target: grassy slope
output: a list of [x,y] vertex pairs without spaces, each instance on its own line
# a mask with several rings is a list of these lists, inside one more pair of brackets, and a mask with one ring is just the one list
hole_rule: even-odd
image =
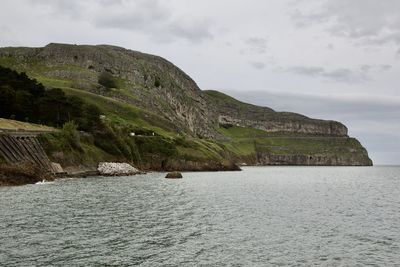
[[0,130],[25,131],[55,131],[57,130],[53,128],[48,126],[30,123],[23,122],[19,121],[1,118],[0,119]]
[[[177,157],[192,160],[205,160],[209,159],[221,161],[229,154],[235,157],[246,157],[254,155],[258,152],[269,152],[275,154],[305,154],[310,155],[323,154],[348,153],[348,149],[363,149],[356,139],[348,138],[329,138],[329,143],[326,137],[322,138],[309,136],[307,137],[294,134],[284,136],[280,133],[267,133],[261,130],[238,127],[232,127],[228,129],[222,128],[217,130],[227,138],[223,141],[215,141],[200,139],[187,139],[183,142],[179,142],[180,136],[172,123],[159,116],[148,111],[145,111],[116,99],[91,93],[83,90],[72,88],[77,86],[72,81],[60,78],[49,78],[44,73],[48,71],[61,71],[65,70],[77,72],[83,72],[87,75],[96,75],[93,71],[78,67],[66,65],[51,69],[33,62],[22,64],[17,62],[12,58],[0,58],[0,64],[21,71],[28,69],[26,73],[48,87],[57,87],[62,89],[69,95],[77,96],[92,104],[97,105],[106,116],[106,121],[119,127],[130,128],[134,131],[141,129],[155,133],[161,138],[171,141],[177,150]],[[70,153],[68,161],[78,161],[93,162],[103,160],[113,160],[114,158],[89,142],[84,142],[84,153]],[[220,101],[246,107],[254,107],[249,104],[243,103],[229,96],[216,91],[205,91],[206,94]],[[125,89],[125,80],[117,79],[118,92],[132,98],[136,97],[130,91]],[[55,140],[50,138],[49,145],[53,150],[61,149]],[[287,114],[282,112],[276,113],[272,110],[263,108],[263,112],[267,111],[275,115],[279,114],[281,116]],[[25,64],[30,64],[28,68]]]
[[239,156],[249,156],[257,152],[267,152],[273,154],[284,154],[323,155],[348,154],[356,151],[365,150],[355,138],[337,137],[330,137],[298,136],[293,135],[289,136],[270,136],[262,130],[244,128],[235,126],[228,129],[221,128],[220,131],[231,139],[222,143],[230,150]]
[[[72,88],[68,86],[68,81],[57,79],[50,79],[46,77],[36,76],[36,79],[48,87],[56,87],[60,88],[68,95],[73,95],[83,98],[86,102],[97,105],[106,116],[107,122],[122,127],[127,127],[132,129],[132,131],[139,130],[143,130],[153,132],[160,137],[172,141],[176,147],[177,153],[177,158],[183,158],[189,160],[213,160],[222,161],[223,157],[224,147],[209,140],[190,138],[181,143],[174,140],[182,137],[170,122],[152,113],[133,106],[116,99],[99,95],[82,90]],[[97,150],[96,147],[86,143],[86,146],[84,155],[75,154],[70,156],[69,162],[77,161],[79,158],[86,162],[91,158],[113,160],[121,160]],[[56,140],[49,138],[54,147],[50,150],[57,151],[57,144]],[[153,137],[139,136],[134,138],[149,139]]]

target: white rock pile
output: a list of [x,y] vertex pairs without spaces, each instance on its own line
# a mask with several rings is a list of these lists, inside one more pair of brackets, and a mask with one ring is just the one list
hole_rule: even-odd
[[127,163],[106,162],[100,162],[97,169],[101,175],[113,176],[128,175],[132,175],[136,174],[141,173],[139,170]]

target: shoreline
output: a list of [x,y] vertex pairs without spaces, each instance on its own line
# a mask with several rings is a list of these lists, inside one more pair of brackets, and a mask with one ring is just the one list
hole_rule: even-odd
[[159,168],[140,170],[137,173],[131,174],[122,173],[109,175],[100,173],[95,167],[77,166],[70,166],[65,168],[65,172],[57,174],[51,174],[31,164],[19,164],[15,165],[3,164],[0,167],[0,187],[15,186],[25,185],[45,181],[53,181],[58,179],[71,178],[85,178],[99,176],[109,177],[130,176],[138,175],[156,172],[164,173],[165,172],[178,171],[183,173],[188,172],[218,172],[241,171],[247,167],[373,167],[373,165],[282,165],[272,164],[268,165],[254,164],[235,164],[227,166],[219,166],[222,168],[215,168],[215,166],[208,168],[192,168],[170,169],[159,169]]
[[233,171],[243,171],[237,164],[226,165],[222,165],[217,168],[213,166],[209,168],[192,168],[170,169],[162,169],[156,168],[152,169],[138,170],[138,172],[129,174],[125,173],[106,174],[102,173],[93,166],[92,167],[82,166],[70,166],[66,167],[64,172],[56,174],[52,174],[44,170],[39,167],[29,163],[17,164],[16,165],[4,164],[0,165],[0,187],[11,186],[17,186],[31,184],[44,181],[53,181],[57,179],[70,178],[83,178],[99,176],[117,177],[120,176],[131,176],[149,173],[150,172],[168,172],[172,171],[187,172],[210,172]]

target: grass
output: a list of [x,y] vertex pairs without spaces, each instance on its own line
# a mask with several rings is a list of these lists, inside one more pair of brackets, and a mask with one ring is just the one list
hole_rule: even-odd
[[72,165],[78,165],[82,164],[89,165],[97,165],[98,162],[103,161],[114,161],[118,158],[107,153],[101,149],[95,146],[91,140],[87,138],[82,138],[79,151],[78,149],[70,148],[66,149],[65,140],[59,136],[59,133],[49,134],[43,134],[38,137],[45,150],[47,155],[49,156],[52,161],[60,163],[65,166]]
[[[153,131],[159,135],[166,137],[172,137],[176,135],[172,130],[172,125],[164,119],[148,112],[146,112],[134,106],[109,97],[102,96],[85,91],[66,87],[62,87],[63,91],[68,95],[74,95],[83,98],[88,103],[98,106],[106,116],[107,120],[124,127],[134,127],[144,128]],[[157,123],[150,124],[147,120],[152,120]]]
[[232,138],[252,138],[263,137],[268,136],[268,133],[265,131],[257,129],[240,127],[238,126],[231,126],[233,127],[225,128],[220,127],[217,131],[225,136]]
[[15,131],[19,130],[28,131],[56,131],[56,129],[55,128],[43,125],[30,123],[24,122],[8,119],[0,118],[0,129],[5,130],[10,130]]
[[214,99],[225,102],[226,103],[242,104],[246,104],[244,103],[243,103],[230,96],[218,91],[212,90],[204,90],[203,92],[207,95],[213,98]]
[[264,152],[274,154],[299,154],[310,155],[333,154],[342,154],[358,152],[364,149],[357,140],[353,138],[319,137],[267,137],[263,138],[241,138],[223,142],[226,147],[236,155],[247,156],[259,152]]
[[227,128],[223,128],[217,129],[220,133],[229,138],[229,140],[222,141],[226,148],[234,154],[241,156],[248,156],[256,153],[257,152],[264,152],[274,154],[301,154],[310,155],[333,154],[344,154],[348,153],[359,152],[364,149],[356,139],[343,137],[322,137],[311,135],[292,134],[274,133],[270,133],[261,130],[234,126]]
[[[210,159],[222,161],[231,155],[238,157],[254,156],[259,152],[265,152],[275,154],[302,154],[309,155],[332,154],[350,154],[364,149],[357,140],[350,138],[321,137],[310,135],[294,133],[268,132],[262,130],[235,126],[216,129],[224,138],[220,140],[212,140],[178,137],[178,132],[186,132],[186,129],[180,129],[172,122],[153,112],[144,110],[133,105],[117,99],[118,95],[122,99],[128,98],[134,102],[139,99],[134,93],[142,93],[149,97],[153,97],[152,89],[143,84],[135,84],[125,79],[118,77],[113,77],[117,88],[111,89],[105,96],[74,88],[74,82],[70,80],[46,75],[47,71],[68,71],[72,73],[82,73],[89,76],[93,75],[97,82],[97,72],[80,66],[68,65],[56,66],[51,68],[34,61],[18,62],[15,58],[7,57],[0,57],[0,64],[21,71],[27,70],[28,75],[43,83],[47,87],[60,88],[68,95],[78,96],[88,103],[96,105],[106,117],[104,122],[118,131],[119,136],[125,142],[127,137],[126,132],[133,131],[153,132],[159,137],[135,137],[135,144],[141,152],[157,153],[181,158],[197,160],[205,160]],[[270,117],[305,119],[297,114],[287,113],[277,113],[267,108],[257,108],[249,104],[243,103],[229,96],[217,91],[203,91],[209,98],[244,112],[250,110],[255,118],[269,112]],[[67,160],[74,161],[93,162],[106,159],[113,160],[117,159],[87,140],[82,143],[83,152],[75,151],[68,151]],[[179,90],[184,90],[166,73],[143,60],[139,59],[147,79],[158,80],[160,86],[169,86]],[[47,138],[50,151],[63,151],[58,140],[51,136]],[[169,104],[159,97],[155,99],[166,110],[170,108]],[[187,104],[194,100],[190,98],[185,98]],[[110,143],[109,139],[105,138],[103,142]],[[26,125],[27,128],[39,126]],[[15,125],[11,127],[17,128],[21,126]],[[115,99],[109,96],[117,96]],[[140,88],[141,92],[135,91]],[[0,119],[0,129],[2,124]],[[129,144],[130,142],[120,144]]]

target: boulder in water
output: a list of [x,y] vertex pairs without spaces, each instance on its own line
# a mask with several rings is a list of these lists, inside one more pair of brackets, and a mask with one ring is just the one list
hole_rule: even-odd
[[169,172],[166,176],[165,178],[174,179],[178,179],[183,178],[182,174],[179,172],[175,171],[173,172]]

